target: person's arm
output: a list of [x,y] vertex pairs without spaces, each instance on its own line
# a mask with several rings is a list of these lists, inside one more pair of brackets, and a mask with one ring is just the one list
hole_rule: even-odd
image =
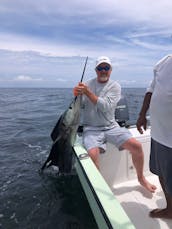
[[[147,123],[146,114],[149,108],[150,103],[152,94],[152,92],[147,92],[145,95],[143,103],[141,110],[139,114],[139,117],[136,124],[138,132],[139,131],[142,135],[143,133],[143,129],[144,129],[145,131],[147,127]],[[142,125],[143,127],[143,128],[142,130]]]
[[110,108],[111,109],[116,106],[116,105],[120,98],[121,94],[121,89],[120,85],[116,84],[115,84],[110,87],[109,88],[105,96],[103,97],[97,96],[91,91],[87,85],[83,83],[79,83],[74,89],[75,93],[75,95],[83,95],[83,94],[87,96],[92,103],[96,105],[99,110],[103,112],[107,112]]
[[98,97],[97,104],[97,109],[104,113],[110,112],[110,110],[115,110],[113,109],[117,107],[116,106],[119,100],[120,100],[121,94],[121,88],[119,84],[114,83],[114,84],[110,86],[110,87],[106,89],[106,93],[103,95]]
[[90,91],[89,87],[85,84],[80,82],[75,88],[74,86],[74,94],[75,96],[80,95],[81,95],[85,94],[90,100],[93,104],[97,104],[98,97],[92,92]]
[[98,96],[97,96],[88,88],[89,87],[84,84],[83,94],[85,94],[90,100],[93,104],[97,104],[98,98]]

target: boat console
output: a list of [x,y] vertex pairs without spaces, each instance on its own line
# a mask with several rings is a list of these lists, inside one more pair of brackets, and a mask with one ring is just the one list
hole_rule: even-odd
[[127,101],[125,97],[123,96],[120,97],[122,98],[118,101],[117,106],[115,110],[115,119],[118,123],[119,125],[123,127],[126,126],[124,127],[129,127],[129,124],[128,126],[127,122],[129,119],[129,111]]

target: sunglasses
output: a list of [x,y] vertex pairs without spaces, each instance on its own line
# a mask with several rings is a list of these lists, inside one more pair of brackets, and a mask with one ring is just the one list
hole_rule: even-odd
[[99,66],[95,68],[99,71],[106,70],[104,71],[109,71],[111,67],[107,65],[107,66],[103,67]]

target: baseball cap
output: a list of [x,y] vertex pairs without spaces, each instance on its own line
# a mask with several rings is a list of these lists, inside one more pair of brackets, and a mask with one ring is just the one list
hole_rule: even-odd
[[98,57],[98,59],[96,61],[96,66],[94,67],[96,67],[102,63],[106,63],[110,65],[111,67],[112,65],[110,59],[106,56],[102,56]]

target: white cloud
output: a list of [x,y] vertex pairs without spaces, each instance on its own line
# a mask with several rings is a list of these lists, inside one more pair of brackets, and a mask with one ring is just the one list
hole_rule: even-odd
[[17,76],[15,79],[14,77],[14,81],[42,81],[42,78],[33,78],[30,76],[22,75]]
[[54,81],[63,82],[67,82],[68,80],[63,78],[59,78]]
[[172,49],[172,44],[170,45],[162,44],[162,45],[149,42],[143,42],[138,39],[134,39],[132,40],[133,44],[134,44],[147,49],[150,50],[156,50],[170,52]]
[[[96,57],[102,55],[107,55],[113,60],[115,72],[123,79],[126,84],[136,81],[139,82],[137,75],[147,76],[155,63],[166,54],[172,50],[172,30],[171,26],[172,16],[172,1],[168,0],[149,0],[144,0],[140,1],[136,0],[100,0],[90,1],[68,0],[64,1],[48,0],[27,1],[17,0],[1,0],[0,9],[0,49],[4,50],[0,56],[1,65],[0,74],[1,79],[15,81],[15,83],[28,82],[38,84],[39,82],[47,84],[55,82],[59,85],[70,85],[81,76],[79,74],[82,67],[83,57],[89,56],[89,60],[86,77],[94,77],[94,63]],[[8,54],[5,50],[9,50]],[[127,78],[131,77],[131,81]]]
[[169,37],[171,38],[172,33],[172,29],[168,29],[164,30],[165,29],[153,30],[153,28],[150,32],[149,29],[150,28],[144,28],[144,29],[137,31],[139,32],[134,32],[130,34],[128,34],[128,37],[131,38],[136,38],[149,37],[153,36],[158,37],[158,36],[165,37]]

